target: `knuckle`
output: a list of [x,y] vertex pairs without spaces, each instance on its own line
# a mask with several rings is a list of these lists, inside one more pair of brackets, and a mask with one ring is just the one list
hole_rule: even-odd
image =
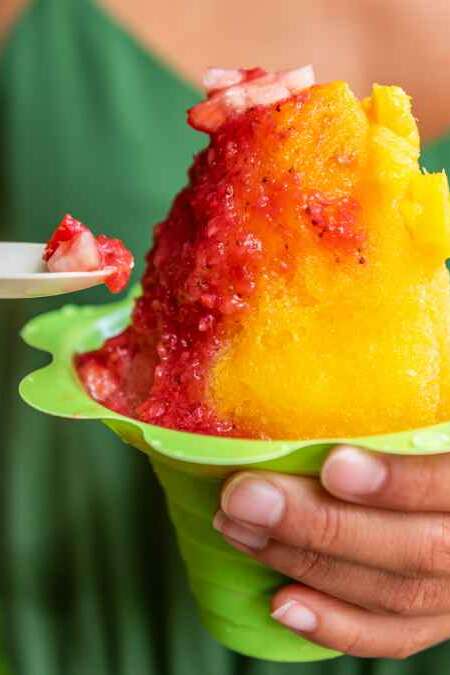
[[303,580],[307,581],[314,577],[320,576],[321,579],[327,576],[331,568],[331,561],[323,555],[313,551],[301,551],[298,552],[292,565],[292,574],[293,578],[300,581]]
[[432,501],[436,491],[436,472],[434,464],[430,462],[428,457],[416,457],[414,460],[414,469],[409,477],[409,480],[399,482],[399,486],[401,493],[401,497],[408,502],[418,506],[428,503]]
[[446,514],[438,517],[432,525],[429,533],[427,551],[423,556],[422,563],[424,571],[431,574],[446,575],[450,574],[450,519]]
[[310,543],[311,547],[322,551],[326,551],[335,549],[337,542],[341,539],[342,525],[342,512],[340,508],[335,505],[326,502],[320,504],[317,508],[314,513],[311,531]]
[[424,581],[422,584],[421,600],[420,604],[417,608],[417,610],[421,610],[421,613],[427,613],[439,611],[448,611],[449,607],[449,595],[446,581],[444,584],[437,580],[432,580],[430,581]]
[[413,615],[421,612],[426,606],[426,598],[431,594],[430,585],[424,579],[396,579],[394,583],[394,588],[390,590],[384,603],[385,609],[389,612],[401,616]]

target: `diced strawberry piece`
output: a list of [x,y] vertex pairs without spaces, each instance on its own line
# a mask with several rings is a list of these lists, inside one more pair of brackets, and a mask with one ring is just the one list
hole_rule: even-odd
[[66,214],[55,230],[52,236],[46,246],[43,257],[43,261],[48,261],[62,242],[68,241],[81,232],[89,231],[88,228],[79,221],[74,218],[70,214]]
[[245,82],[249,82],[264,76],[268,74],[266,70],[260,67],[255,67],[247,69],[242,69],[239,71],[243,74]]
[[202,103],[195,106],[188,110],[188,115],[187,120],[189,125],[196,130],[209,133],[214,129],[218,129],[226,120],[229,114],[226,108],[222,103],[222,96],[217,97],[213,96],[213,97]]
[[101,259],[96,240],[90,231],[87,229],[76,234],[70,240],[61,241],[47,262],[47,265],[50,272],[62,273],[71,272],[88,272],[98,270],[101,266]]
[[126,248],[121,240],[109,238],[104,235],[99,235],[96,240],[98,248],[102,261],[102,268],[112,267],[114,271],[104,282],[112,293],[117,293],[124,289],[128,283],[134,264],[134,259],[130,251]]
[[256,67],[249,69],[235,69],[209,68],[204,75],[203,82],[208,98],[217,92],[238,84],[245,83],[268,74],[263,68]]
[[87,272],[110,268],[112,273],[106,278],[105,283],[111,292],[116,293],[121,291],[128,283],[134,264],[133,256],[119,239],[112,239],[102,235],[95,237],[88,228],[69,214],[67,214],[56,229],[46,246],[43,257],[50,272]]
[[203,85],[208,96],[210,96],[218,91],[240,83],[243,81],[244,77],[241,70],[235,69],[209,68],[206,72],[203,78]]
[[197,130],[209,133],[215,133],[231,115],[242,113],[248,109],[257,106],[264,106],[285,100],[291,96],[295,95],[314,84],[314,72],[311,66],[306,66],[298,69],[268,73],[261,68],[243,69],[238,70],[213,68],[208,70],[205,76],[204,82],[208,98],[196,105],[188,111],[188,123]]
[[90,395],[96,400],[111,401],[117,396],[118,384],[111,370],[97,362],[88,359],[84,364],[80,359],[79,372]]

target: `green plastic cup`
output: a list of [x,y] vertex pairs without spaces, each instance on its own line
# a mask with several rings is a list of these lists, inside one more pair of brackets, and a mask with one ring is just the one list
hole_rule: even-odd
[[33,319],[23,330],[22,335],[27,344],[52,354],[52,361],[48,366],[27,376],[20,385],[21,396],[28,404],[45,413],[68,418],[101,420],[124,441],[147,454],[164,489],[172,521],[175,527],[181,553],[187,567],[190,584],[204,625],[219,642],[237,652],[251,657],[282,662],[316,661],[336,657],[338,653],[313,644],[282,627],[269,617],[269,602],[272,595],[288,579],[228,546],[212,527],[212,519],[218,507],[222,481],[232,473],[241,469],[268,470],[301,475],[317,475],[329,450],[337,443],[350,443],[382,452],[400,454],[434,454],[446,452],[450,444],[450,423],[392,434],[354,438],[288,441],[262,441],[211,437],[175,431],[143,423],[117,414],[93,401],[86,393],[73,366],[73,355],[100,347],[105,339],[120,332],[129,322],[132,303],[131,297],[121,302],[103,307],[68,307]]

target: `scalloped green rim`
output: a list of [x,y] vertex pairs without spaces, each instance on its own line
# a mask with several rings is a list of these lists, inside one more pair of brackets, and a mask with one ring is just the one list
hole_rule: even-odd
[[29,405],[45,413],[62,417],[82,419],[98,419],[117,429],[121,427],[134,427],[134,432],[140,434],[143,442],[160,453],[174,459],[194,463],[238,466],[243,464],[265,462],[287,456],[295,450],[316,446],[329,446],[339,443],[350,443],[382,452],[398,454],[434,454],[447,452],[450,447],[450,421],[428,427],[381,435],[276,441],[222,438],[176,431],[144,423],[118,414],[98,404],[87,395],[78,378],[72,363],[73,354],[98,348],[105,339],[118,333],[128,324],[136,290],[124,300],[110,305],[79,307],[69,305],[59,310],[33,319],[23,329],[21,335],[28,345],[52,354],[52,363],[25,377],[20,385],[20,395]]

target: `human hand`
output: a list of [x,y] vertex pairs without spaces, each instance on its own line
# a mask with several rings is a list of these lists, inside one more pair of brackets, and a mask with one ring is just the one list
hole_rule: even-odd
[[359,657],[405,658],[450,637],[450,454],[424,457],[409,457],[371,453],[347,446],[342,446],[333,450],[325,462],[320,480],[265,472],[245,472],[234,475],[223,487],[220,509],[213,523],[229,544],[298,582],[277,591],[272,601],[272,617],[282,624],[320,645]]

